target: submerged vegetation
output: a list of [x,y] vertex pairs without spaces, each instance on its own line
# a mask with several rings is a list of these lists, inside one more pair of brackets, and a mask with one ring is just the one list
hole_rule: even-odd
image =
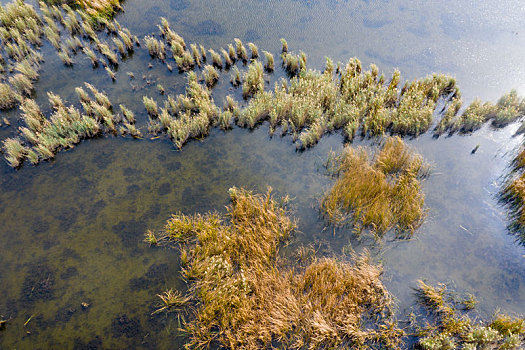
[[334,225],[352,224],[357,234],[367,227],[378,236],[394,228],[399,234],[412,234],[421,224],[425,214],[423,207],[424,201],[424,196],[421,190],[420,179],[426,175],[428,168],[424,163],[422,157],[407,147],[399,137],[388,137],[383,142],[379,150],[373,154],[362,147],[355,148],[348,146],[338,155],[333,155],[327,165],[329,169],[337,178],[336,182],[327,192],[321,200],[321,210],[327,220]]
[[315,259],[301,268],[289,269],[279,255],[279,248],[296,227],[295,221],[289,218],[285,209],[286,199],[275,200],[269,191],[264,195],[253,194],[242,189],[230,188],[231,203],[228,207],[226,216],[213,213],[189,216],[178,214],[169,219],[161,236],[179,244],[184,263],[183,276],[192,283],[187,299],[177,294],[174,305],[180,305],[181,300],[195,304],[195,315],[183,326],[189,337],[188,347],[205,348],[216,343],[228,348],[265,348],[273,344],[294,348],[330,348],[342,346],[351,346],[363,348],[396,347],[403,332],[397,328],[389,310],[392,300],[380,281],[381,269],[373,265],[364,257],[357,257],[354,263],[329,258]]

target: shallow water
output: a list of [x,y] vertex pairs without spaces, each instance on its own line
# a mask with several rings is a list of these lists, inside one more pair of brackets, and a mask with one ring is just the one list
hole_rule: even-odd
[[[504,173],[522,137],[512,137],[516,125],[496,132],[487,127],[471,136],[457,136],[435,139],[428,135],[408,141],[434,165],[431,175],[424,183],[428,218],[412,240],[399,241],[389,235],[380,243],[366,236],[354,238],[348,230],[324,230],[316,208],[318,196],[334,181],[323,173],[322,164],[330,150],[342,148],[342,136],[325,137],[314,149],[297,153],[290,138],[269,137],[266,124],[251,132],[240,128],[225,133],[216,129],[204,141],[192,141],[178,152],[168,140],[133,140],[108,136],[86,141],[35,168],[27,164],[17,171],[0,162],[0,287],[0,316],[9,320],[5,331],[0,332],[0,348],[178,348],[185,340],[177,335],[178,320],[175,314],[150,316],[157,303],[156,294],[170,288],[185,289],[185,284],[179,278],[178,253],[168,248],[151,248],[141,242],[146,228],[160,229],[172,212],[223,211],[228,202],[227,188],[238,185],[261,192],[271,185],[278,194],[290,194],[294,199],[294,215],[299,219],[300,231],[293,238],[293,247],[311,242],[322,247],[318,253],[330,255],[344,251],[370,249],[375,260],[384,263],[384,279],[403,313],[414,304],[413,291],[417,279],[427,279],[430,283],[445,282],[460,292],[471,292],[480,299],[479,312],[484,317],[499,309],[504,312],[525,314],[525,251],[506,230],[505,213],[496,198]],[[357,55],[365,64],[375,62],[387,73],[398,67],[406,79],[437,72],[456,75],[466,101],[478,96],[493,100],[513,87],[524,95],[524,10],[518,1],[477,5],[473,12],[469,1],[456,2],[453,8],[434,1],[420,6],[408,1],[383,1],[371,2],[271,0],[233,1],[228,4],[183,0],[142,1],[127,0],[118,21],[140,37],[157,31],[158,16],[168,17],[174,29],[189,42],[197,42],[217,50],[237,37],[277,54],[280,48],[279,37],[286,37],[292,51],[302,49],[308,54],[310,67],[322,68],[325,54],[342,61]],[[144,94],[163,100],[154,87],[158,81],[172,94],[184,92],[185,77],[168,71],[159,61],[151,61],[145,49],[136,49],[134,55],[119,65],[115,84],[101,68],[93,70],[86,56],[76,55],[74,68],[64,67],[48,43],[43,48],[45,61],[36,88],[36,101],[47,107],[45,91],[53,91],[71,103],[77,102],[72,89],[86,81],[107,92],[114,106],[123,103],[135,112],[140,127],[148,120],[141,101]],[[224,74],[212,93],[218,105],[229,92],[228,87],[229,74]],[[17,111],[3,113],[14,125],[0,129],[0,140],[16,132]],[[144,87],[143,75],[155,83]],[[133,82],[125,74],[129,71],[136,73]],[[479,150],[473,155],[470,150],[480,144]],[[131,89],[131,83],[139,87],[135,94]],[[274,80],[283,73],[277,72],[270,79]],[[371,144],[368,139],[354,144]]]

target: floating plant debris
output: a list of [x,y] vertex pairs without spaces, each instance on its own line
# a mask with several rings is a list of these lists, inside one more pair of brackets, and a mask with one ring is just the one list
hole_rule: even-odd
[[354,232],[359,233],[366,227],[379,236],[394,228],[400,234],[412,234],[420,225],[425,215],[423,207],[425,197],[421,191],[420,179],[426,175],[428,168],[424,163],[422,157],[407,147],[399,137],[388,137],[383,142],[380,149],[373,154],[363,147],[354,148],[350,146],[345,147],[341,154],[332,156],[328,163],[328,168],[337,178],[336,182],[327,192],[321,200],[321,210],[328,221],[335,226],[349,223],[353,224]]
[[389,311],[392,301],[388,293],[380,281],[381,269],[373,265],[364,257],[357,257],[353,263],[330,258],[316,259],[303,267],[292,270],[285,267],[278,253],[280,246],[297,226],[285,211],[286,198],[279,200],[272,198],[270,190],[264,195],[254,194],[239,188],[230,188],[231,201],[225,216],[214,213],[191,215],[176,214],[169,219],[161,235],[179,244],[184,265],[183,274],[192,283],[188,295],[183,296],[170,290],[158,296],[164,301],[157,311],[169,310],[181,307],[190,301],[195,308],[195,315],[182,326],[189,336],[188,347],[205,348],[216,342],[227,348],[265,348],[273,344],[294,348],[360,347],[365,348],[383,347],[394,348],[399,344],[403,332],[397,327]]

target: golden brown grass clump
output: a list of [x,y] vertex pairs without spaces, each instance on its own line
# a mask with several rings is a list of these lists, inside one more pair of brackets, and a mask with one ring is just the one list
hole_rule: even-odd
[[340,155],[335,156],[329,162],[330,171],[337,175],[337,180],[321,201],[321,210],[329,222],[335,225],[353,224],[357,234],[367,227],[376,234],[381,235],[392,229],[396,229],[397,233],[412,234],[420,225],[425,215],[423,207],[424,201],[424,196],[421,190],[420,180],[426,175],[428,168],[423,162],[423,158],[407,147],[399,137],[387,137],[380,148],[374,155],[362,147],[354,148],[347,145]]
[[500,193],[499,201],[507,207],[509,212],[508,215],[510,222],[508,227],[511,232],[516,235],[517,239],[521,244],[525,245],[525,147],[522,146],[521,150],[512,162],[510,171],[507,177],[507,180],[503,188]]
[[[269,190],[265,195],[253,194],[242,189],[232,188],[230,194],[232,203],[227,208],[226,217],[216,213],[188,216],[181,214],[175,215],[167,222],[163,235],[180,244],[181,259],[185,265],[183,274],[192,284],[189,292],[195,307],[195,316],[183,326],[189,337],[188,348],[206,348],[211,345],[218,345],[226,348],[243,349],[267,348],[278,343],[281,347],[312,349],[347,347],[374,348],[378,346],[385,348],[396,348],[402,333],[387,314],[391,300],[380,280],[381,269],[370,264],[365,257],[357,258],[354,264],[333,259],[317,259],[307,265],[295,270],[286,269],[278,255],[280,245],[296,227],[294,221],[289,218],[283,205],[286,201],[273,199]],[[175,305],[185,299],[178,294]]]
[[415,333],[419,338],[418,343],[419,347],[424,350],[465,349],[521,349],[525,344],[525,319],[515,318],[501,314],[494,315],[491,321],[480,323],[473,320],[455,306],[463,304],[456,301],[447,290],[446,285],[441,285],[437,288],[420,281],[416,294],[421,305],[427,309],[432,323],[425,322],[424,326],[416,326]]
[[[111,18],[117,11],[122,9],[120,4],[121,0],[74,0],[73,2],[77,4],[85,10],[88,14],[94,18]],[[68,3],[72,3],[69,0]]]

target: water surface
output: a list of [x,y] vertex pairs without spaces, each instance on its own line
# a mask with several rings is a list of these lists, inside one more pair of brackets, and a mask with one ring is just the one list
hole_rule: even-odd
[[[512,136],[516,126],[497,131],[487,127],[473,135],[433,138],[429,134],[408,142],[434,164],[431,176],[423,183],[429,217],[411,240],[395,240],[391,234],[378,243],[366,235],[355,239],[348,228],[334,232],[325,228],[318,216],[317,200],[334,180],[324,174],[322,164],[330,150],[341,150],[344,140],[339,134],[326,137],[314,149],[297,153],[290,137],[269,137],[266,124],[254,130],[215,131],[205,140],[191,142],[180,152],[165,138],[135,140],[106,136],[84,142],[48,162],[15,170],[0,162],[0,296],[0,315],[9,321],[6,330],[0,333],[0,348],[178,348],[185,340],[177,335],[178,320],[175,314],[151,316],[158,302],[155,294],[170,288],[188,288],[179,277],[179,257],[175,249],[148,247],[142,240],[145,229],[160,229],[171,213],[221,211],[228,202],[227,189],[235,185],[261,192],[271,185],[278,194],[291,194],[300,228],[287,252],[301,244],[316,244],[320,254],[341,256],[342,251],[370,249],[373,259],[384,264],[384,281],[398,302],[401,315],[415,303],[412,290],[418,279],[427,279],[430,283],[445,282],[460,292],[470,292],[480,299],[479,314],[485,317],[496,311],[525,314],[525,251],[506,230],[505,212],[497,203],[497,193],[507,166],[522,138]],[[467,102],[477,96],[493,100],[514,87],[524,95],[524,8],[518,1],[483,4],[460,1],[451,6],[437,1],[415,4],[410,1],[329,1],[265,0],[218,2],[180,0],[139,1],[127,0],[118,21],[140,37],[157,31],[158,16],[168,17],[174,30],[190,41],[219,50],[237,37],[277,54],[280,48],[279,37],[286,37],[292,51],[301,49],[308,54],[310,67],[322,69],[325,55],[343,61],[356,55],[366,64],[374,62],[388,75],[397,66],[406,78],[420,77],[436,71],[456,75]],[[72,89],[86,81],[107,92],[114,105],[123,103],[134,111],[143,130],[148,120],[141,102],[143,94],[162,100],[155,89],[160,82],[171,95],[184,92],[185,77],[150,59],[146,51],[140,49],[118,66],[117,81],[113,84],[103,69],[92,69],[86,56],[76,55],[74,68],[65,67],[48,43],[42,48],[45,59],[34,97],[48,111],[45,91],[53,91],[71,103],[77,103]],[[241,95],[229,88],[227,72],[212,93],[219,106],[226,94]],[[18,111],[3,113],[13,124],[0,130],[0,139],[16,133]],[[354,145],[371,145],[371,140],[355,140]],[[268,79],[273,81],[284,74],[280,70]],[[128,71],[135,73],[135,81],[125,76]],[[142,76],[154,83],[147,87]],[[479,144],[479,150],[473,155],[470,151]]]

